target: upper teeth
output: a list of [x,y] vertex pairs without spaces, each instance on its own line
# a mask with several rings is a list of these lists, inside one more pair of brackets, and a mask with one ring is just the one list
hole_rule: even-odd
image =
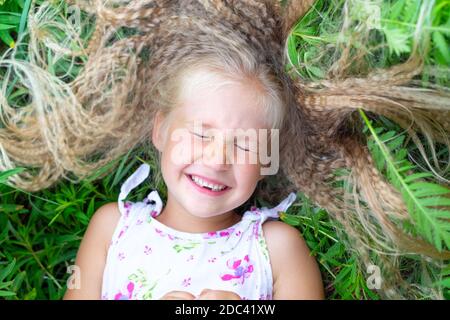
[[227,186],[223,185],[219,185],[208,183],[202,180],[201,178],[191,175],[192,180],[198,185],[202,186],[203,187],[205,186],[213,190],[214,191],[218,191],[223,189]]

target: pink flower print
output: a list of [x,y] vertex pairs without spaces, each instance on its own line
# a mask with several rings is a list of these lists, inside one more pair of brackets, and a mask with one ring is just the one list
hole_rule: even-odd
[[235,228],[231,227],[233,228],[230,228],[220,232],[220,236],[222,237],[229,236],[234,232]]
[[128,218],[130,211],[131,207],[131,203],[129,202],[125,202],[124,205],[125,210],[126,208],[125,213],[125,218]]
[[254,269],[252,264],[249,263],[249,258],[247,254],[243,259],[235,260],[230,258],[227,262],[227,267],[233,270],[235,274],[225,274],[221,276],[222,281],[227,281],[235,279],[238,283],[243,284],[246,278],[250,277],[250,276]]
[[148,255],[148,254],[152,253],[152,248],[149,246],[145,245],[144,250],[144,254]]
[[237,236],[238,238],[242,233],[240,230],[234,234]]
[[212,232],[210,232],[206,233],[203,237],[205,239],[209,239],[221,237],[227,237],[231,235],[234,231],[235,228],[230,228],[225,230],[217,232],[216,231]]
[[217,232],[209,232],[203,235],[204,240],[205,239],[209,239],[214,238],[217,236]]
[[118,259],[121,261],[125,258],[125,254],[122,252],[121,251],[118,255]]
[[188,287],[187,286],[191,285],[191,277],[184,279],[182,283],[183,288],[184,287]]
[[157,228],[154,228],[155,232],[156,232],[162,237],[166,237],[166,236],[171,240],[173,241],[174,240],[178,238],[170,234],[166,233],[161,230]]
[[114,300],[130,300],[132,296],[134,288],[134,284],[133,282],[129,282],[127,286],[127,294],[123,294],[120,292],[115,295]]
[[230,235],[229,234],[229,232],[227,231],[224,231],[220,232],[220,234],[221,238],[222,237]]
[[158,214],[159,213],[155,210],[153,210],[150,212],[150,216],[153,218],[155,218]]
[[247,241],[251,240],[254,236],[257,241],[259,238],[259,224],[260,223],[257,222],[253,223],[253,227],[252,232],[247,238]]
[[120,232],[118,238],[122,237],[122,236],[128,228],[128,226],[125,226]]

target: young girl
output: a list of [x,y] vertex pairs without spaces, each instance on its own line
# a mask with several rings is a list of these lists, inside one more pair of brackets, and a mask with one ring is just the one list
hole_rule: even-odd
[[[123,203],[126,195],[149,175],[149,166],[142,165],[122,186],[118,204],[108,204],[99,209],[92,219],[79,250],[75,264],[80,268],[81,288],[67,291],[65,298],[76,299],[94,298],[115,299],[318,299],[324,297],[321,277],[316,263],[298,232],[292,227],[280,222],[264,222],[269,218],[277,218],[279,212],[286,210],[295,199],[295,193],[291,194],[273,209],[253,208],[241,216],[234,211],[253,195],[259,180],[263,179],[260,148],[266,137],[261,135],[266,129],[281,129],[286,102],[283,85],[277,78],[278,67],[263,61],[271,57],[248,45],[243,46],[242,39],[232,34],[213,47],[209,42],[196,43],[188,59],[168,75],[166,80],[153,91],[165,102],[154,117],[152,141],[161,154],[161,169],[168,191],[167,203],[164,207],[157,191],[150,192],[145,202]],[[239,136],[237,131],[227,136],[227,130],[242,131],[254,130],[255,136]],[[176,141],[176,132],[181,129],[185,130],[181,141]],[[278,145],[271,144],[272,156],[278,155]],[[257,155],[258,163],[250,163],[252,153]],[[156,98],[149,95],[149,105]]]
[[[423,132],[428,141],[448,144],[450,98],[448,92],[434,85],[420,91],[414,78],[421,73],[429,39],[421,34],[430,29],[428,16],[434,2],[422,2],[411,57],[403,63],[377,71],[364,59],[373,52],[363,45],[370,37],[363,11],[349,13],[353,4],[361,5],[361,1],[344,1],[342,31],[336,39],[326,39],[317,54],[329,65],[329,72],[316,82],[286,75],[286,39],[294,24],[315,1],[288,1],[285,7],[277,1],[253,0],[185,0],[99,1],[76,1],[84,10],[96,17],[96,26],[88,46],[79,46],[80,26],[65,29],[65,42],[45,30],[49,9],[45,3],[30,22],[30,63],[10,62],[33,98],[28,108],[13,108],[2,98],[2,121],[12,120],[0,132],[0,159],[3,170],[18,164],[41,168],[35,175],[24,173],[11,178],[10,183],[25,190],[36,191],[50,186],[68,171],[81,179],[135,147],[151,140],[161,154],[161,170],[168,189],[167,203],[163,206],[157,193],[152,191],[144,202],[123,202],[128,193],[149,175],[148,167],[144,164],[123,184],[118,202],[103,206],[94,215],[82,242],[76,261],[81,273],[81,288],[67,291],[66,298],[149,298],[153,299],[264,298],[322,298],[322,287],[316,264],[296,231],[279,221],[267,221],[287,209],[295,197],[289,192],[299,190],[330,213],[346,242],[349,252],[356,252],[364,271],[377,264],[382,280],[377,293],[388,298],[442,297],[441,293],[431,286],[424,291],[399,268],[400,259],[408,259],[427,276],[429,266],[434,267],[450,257],[447,248],[437,249],[417,233],[410,231],[414,223],[400,192],[387,182],[376,167],[364,140],[358,109],[382,115],[398,123],[421,146],[417,133]],[[241,141],[239,136],[223,139],[229,129],[279,129],[279,171],[273,183],[259,175],[268,162],[229,163],[228,147],[246,159],[260,150],[251,150],[251,144],[264,145],[259,141]],[[69,54],[73,65],[83,62],[83,67],[74,80],[59,74],[51,66]],[[277,205],[270,208],[246,208],[254,196]],[[54,55],[43,55],[38,45],[54,50]],[[357,15],[361,22],[355,26],[348,22]],[[176,139],[180,131],[185,133],[183,143]],[[268,143],[273,147],[277,140],[270,135]],[[243,217],[236,214],[243,207]]]
[[[149,165],[142,165],[122,186],[118,204],[107,204],[94,215],[80,247],[76,262],[81,271],[81,288],[68,291],[65,297],[73,299],[92,298],[115,299],[240,299],[316,299],[324,297],[320,273],[303,240],[295,229],[281,222],[264,222],[269,218],[277,218],[279,212],[286,210],[296,200],[293,192],[275,208],[252,208],[241,217],[234,210],[249,199],[262,177],[260,163],[251,163],[249,153],[258,152],[260,141],[252,141],[251,137],[228,136],[229,140],[221,138],[227,129],[266,129],[274,127],[281,119],[282,103],[276,91],[274,97],[268,96],[270,83],[258,64],[253,64],[257,69],[248,74],[239,72],[240,62],[252,57],[237,53],[226,61],[203,58],[194,66],[184,69],[177,85],[180,91],[173,94],[175,100],[172,108],[167,115],[157,114],[153,126],[153,143],[161,153],[161,168],[168,191],[168,202],[164,207],[157,191],[152,191],[144,202],[132,203],[123,201],[130,191],[143,181],[149,175]],[[187,135],[180,140],[174,138],[174,132],[182,128]],[[246,161],[238,162],[239,156]],[[197,121],[202,125],[193,126]],[[232,66],[233,72],[227,71]]]

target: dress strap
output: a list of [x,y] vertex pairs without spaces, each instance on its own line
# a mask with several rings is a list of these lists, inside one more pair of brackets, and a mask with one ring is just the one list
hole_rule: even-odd
[[148,205],[153,207],[152,213],[152,217],[155,217],[160,214],[163,206],[162,201],[159,195],[157,190],[152,190],[148,195],[146,200],[145,198],[145,203]]
[[261,208],[261,221],[263,222],[267,219],[269,218],[274,219],[278,219],[279,217],[280,212],[285,212],[292,204],[296,199],[296,193],[292,192],[283,200],[283,201],[276,206],[270,209],[265,207]]
[[150,171],[150,167],[148,164],[144,163],[129,177],[127,179],[122,185],[118,200],[118,205],[121,212],[125,212],[125,206],[123,201],[127,196],[131,190],[135,188],[145,180],[148,176]]

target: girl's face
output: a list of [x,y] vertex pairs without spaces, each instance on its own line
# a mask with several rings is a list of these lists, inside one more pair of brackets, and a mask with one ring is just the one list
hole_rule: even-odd
[[256,188],[257,182],[263,178],[260,171],[261,167],[257,154],[259,139],[245,132],[256,132],[256,137],[260,129],[268,129],[262,107],[256,104],[258,92],[252,84],[227,83],[216,90],[204,86],[183,95],[180,106],[172,111],[166,133],[161,127],[163,117],[159,112],[156,117],[153,130],[153,142],[161,154],[161,170],[168,189],[168,205],[185,210],[192,215],[205,218],[230,212],[248,200]]

